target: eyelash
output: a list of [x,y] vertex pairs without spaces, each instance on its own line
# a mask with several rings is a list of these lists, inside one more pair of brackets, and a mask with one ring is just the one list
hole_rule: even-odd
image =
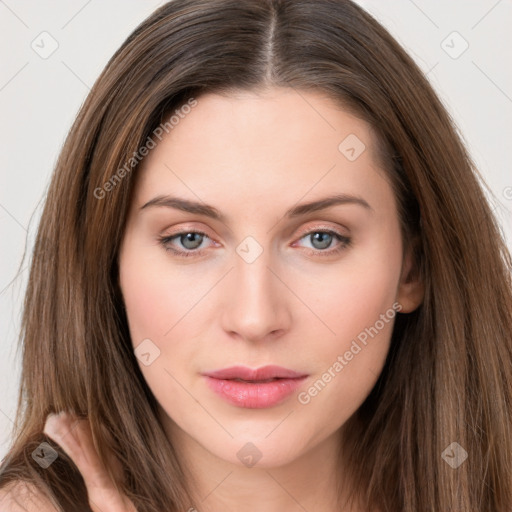
[[[351,239],[333,230],[324,229],[315,229],[305,233],[298,239],[300,240],[310,235],[317,233],[324,233],[332,235],[341,243],[334,249],[324,250],[310,249],[314,254],[323,257],[332,256],[339,253],[351,245]],[[171,248],[168,244],[174,239],[187,234],[197,234],[205,237],[210,238],[206,233],[200,231],[189,230],[176,233],[170,236],[163,236],[158,238],[159,242],[167,252],[172,252],[176,257],[185,258],[201,255],[205,249],[181,251]]]

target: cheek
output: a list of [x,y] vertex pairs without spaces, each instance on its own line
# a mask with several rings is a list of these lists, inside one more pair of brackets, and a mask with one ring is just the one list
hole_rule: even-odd
[[[155,258],[150,256],[146,250],[137,250],[137,243],[127,247],[127,251],[120,256],[120,283],[126,310],[131,340],[140,370],[148,386],[159,403],[166,405],[167,410],[180,410],[194,405],[178,383],[183,380],[180,374],[177,382],[173,377],[176,373],[174,365],[181,369],[187,368],[187,362],[194,358],[190,344],[178,342],[186,330],[189,336],[193,331],[186,314],[198,300],[198,294],[176,270],[170,270],[169,265],[165,265],[165,254]],[[142,356],[145,352],[150,354],[145,362]]]
[[[316,336],[315,350],[310,351],[310,359],[317,371],[304,391],[297,400],[307,408],[314,409],[325,415],[325,429],[331,429],[347,420],[357,409],[368,395],[378,379],[388,354],[394,321],[401,306],[395,302],[402,261],[400,244],[383,243],[376,240],[374,245],[369,245],[365,251],[354,252],[354,257],[347,257],[340,265],[339,279],[329,280],[317,275],[316,285],[310,279],[302,292],[308,291],[309,303],[323,323],[318,323],[317,331],[324,334]],[[337,404],[334,412],[332,404]],[[310,292],[316,289],[317,293]]]
[[[335,270],[331,267],[326,267],[312,275],[299,288],[300,296],[308,298],[307,304],[317,315],[324,325],[318,322],[319,328],[323,330],[324,336],[318,336],[327,353],[341,349],[361,332],[374,325],[387,310],[395,303],[402,264],[401,243],[386,243],[387,238],[382,238],[363,248],[355,250],[342,259]],[[383,328],[378,322],[384,333],[390,335],[390,329]],[[322,350],[317,345],[316,350]]]
[[[170,376],[175,374],[181,383],[184,374],[191,370],[190,361],[196,361],[202,345],[183,341],[189,341],[200,337],[202,325],[198,320],[201,316],[204,303],[201,299],[210,285],[208,281],[190,278],[190,273],[185,273],[181,267],[170,265],[167,253],[163,249],[147,246],[129,238],[120,256],[120,284],[125,305],[131,340],[143,376],[158,400],[167,403],[175,397],[181,396],[180,385]],[[151,353],[151,363],[147,366],[138,354],[147,352],[147,347]],[[172,398],[169,391],[173,390]],[[154,354],[158,356],[153,361]]]
[[149,259],[134,249],[122,257],[120,264],[120,282],[133,344],[136,346],[142,339],[149,338],[163,341],[167,335],[181,319],[197,302],[199,295],[198,284],[184,278],[178,269],[166,264],[165,254],[155,258]]

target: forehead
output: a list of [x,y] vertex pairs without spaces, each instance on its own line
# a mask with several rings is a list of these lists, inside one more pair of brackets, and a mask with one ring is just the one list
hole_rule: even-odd
[[337,149],[338,143],[349,134],[357,135],[365,144],[370,153],[375,149],[377,140],[370,125],[350,112],[325,94],[317,91],[301,91],[290,88],[273,88],[265,91],[241,91],[220,94],[208,93],[197,98],[195,106],[180,114],[172,116],[174,124],[165,138],[168,142],[172,141],[176,144],[183,142],[200,144],[204,146],[213,145],[220,150],[228,150],[230,154],[239,149],[251,154],[260,155],[263,148],[270,148],[275,152],[280,148],[285,155],[290,148],[299,152],[301,148],[296,144],[319,147],[325,149]]
[[216,198],[224,201],[234,193],[243,194],[260,205],[264,197],[273,198],[273,203],[289,196],[288,202],[308,194],[331,192],[360,193],[362,188],[372,182],[381,186],[385,176],[375,157],[377,139],[370,125],[341,108],[336,102],[321,93],[298,91],[286,88],[260,92],[239,92],[228,95],[205,94],[197,98],[197,104],[189,109],[145,158],[138,171],[137,186],[139,206],[148,196],[179,190],[190,196]]

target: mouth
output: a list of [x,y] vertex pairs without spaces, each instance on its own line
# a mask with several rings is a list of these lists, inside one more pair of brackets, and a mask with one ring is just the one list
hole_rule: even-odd
[[256,369],[239,366],[203,373],[209,388],[229,403],[238,407],[256,409],[273,407],[281,403],[288,397],[301,385],[308,375],[278,366],[271,365]]
[[214,378],[228,380],[237,380],[258,382],[269,381],[275,379],[292,379],[307,376],[307,374],[297,372],[280,366],[272,365],[268,365],[257,369],[253,369],[243,366],[235,366],[227,368],[204,373],[203,375]]
[[280,377],[276,378],[275,378],[263,380],[248,380],[239,378],[231,379],[224,379],[226,380],[230,380],[238,382],[255,383],[264,383],[273,382],[277,380],[281,380],[284,378],[278,378]]

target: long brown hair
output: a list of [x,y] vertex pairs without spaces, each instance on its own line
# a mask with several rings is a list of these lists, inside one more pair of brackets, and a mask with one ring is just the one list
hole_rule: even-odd
[[[193,506],[184,484],[184,471],[157,418],[156,403],[138,367],[131,344],[118,279],[117,256],[138,167],[124,167],[159,125],[191,98],[201,101],[201,94],[276,86],[321,91],[370,124],[380,136],[382,163],[395,189],[405,243],[415,241],[416,269],[425,284],[424,303],[412,314],[398,314],[385,367],[370,395],[346,425],[353,493],[368,509],[395,512],[510,512],[512,508],[512,262],[482,189],[482,181],[447,112],[417,65],[379,23],[350,0],[174,0],[161,7],[135,29],[107,64],[77,116],[57,162],[39,226],[26,294],[20,339],[23,349],[22,380],[14,442],[2,465],[1,485],[20,479],[32,482],[63,510],[89,510],[83,481],[72,461],[63,454],[46,470],[35,464],[30,454],[42,441],[51,442],[41,431],[48,413],[68,410],[88,417],[101,458],[107,445],[124,467],[124,480],[118,484],[141,512],[184,511]],[[441,455],[455,441],[468,453],[468,459],[454,470]]]

